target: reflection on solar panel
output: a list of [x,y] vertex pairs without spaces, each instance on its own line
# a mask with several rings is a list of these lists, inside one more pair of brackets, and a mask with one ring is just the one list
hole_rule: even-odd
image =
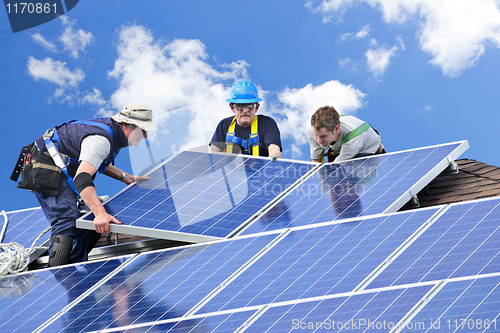
[[355,287],[359,284],[412,234],[437,212],[437,208],[418,211],[319,227],[293,231],[282,240],[234,281],[226,287],[200,311],[204,313],[251,306],[353,291]]
[[[280,160],[273,162],[269,159],[245,157],[241,155],[211,154],[186,151],[167,161],[149,175],[150,180],[137,186],[132,186],[109,201],[105,206],[108,212],[117,217],[124,225],[112,225],[112,231],[147,236],[195,242],[213,240],[217,237],[226,237],[313,168],[313,163],[297,163]],[[78,227],[93,229],[93,215],[91,214],[78,221]]]
[[500,272],[500,200],[496,198],[477,202],[454,204],[434,223],[379,276],[369,287],[373,288],[410,283],[484,274],[496,272]]
[[325,299],[318,301],[312,301],[272,307],[268,310],[252,324],[250,332],[279,332],[302,331],[329,331],[336,332],[342,330],[360,332],[367,330],[386,332],[395,327],[400,321],[424,296],[431,288],[430,285],[410,288],[389,290],[343,297]]
[[[406,188],[411,183],[421,186],[423,170],[436,171],[449,161],[441,153],[453,157],[462,144],[438,146],[430,155],[428,148],[391,155],[377,165],[378,180],[369,175],[362,177],[367,186],[360,197],[365,214],[384,206],[380,214],[346,219],[347,213],[335,214],[336,221],[317,224],[316,216],[326,216],[332,206],[314,214],[306,205],[298,227],[263,233],[223,240],[216,237],[232,237],[243,221],[255,218],[257,212],[266,212],[271,205],[287,201],[305,178],[305,186],[322,173],[340,183],[357,172],[345,172],[347,164],[327,166],[314,175],[310,164],[285,161],[271,162],[266,159],[216,154],[183,153],[170,160],[151,174],[151,180],[142,187],[133,186],[119,194],[106,205],[109,210],[131,223],[141,220],[177,227],[176,232],[197,232],[213,242],[139,254],[124,258],[27,273],[0,279],[0,331],[71,332],[101,331],[106,332],[185,332],[234,332],[358,331],[395,332],[399,327],[407,331],[498,331],[500,302],[500,243],[498,235],[500,224],[500,198],[393,213],[388,213],[407,195]],[[358,170],[376,156],[349,162]],[[266,213],[267,218],[256,219],[258,223],[279,221]],[[304,167],[296,176],[279,176]],[[289,226],[287,220],[281,220],[281,228]],[[281,213],[297,210],[293,205]],[[364,197],[374,199],[365,206]],[[319,198],[313,207],[322,208]],[[273,194],[273,186],[280,189]],[[423,163],[410,163],[412,159]]]
[[[132,262],[52,324],[43,332],[59,332],[63,330],[78,331],[89,331],[181,317],[189,310],[269,243],[277,235],[269,235],[256,238],[249,238],[206,245],[201,245],[168,251],[141,254]],[[123,304],[127,304],[131,307],[124,313]]]
[[326,165],[309,178],[265,214],[246,229],[242,234],[248,234],[329,221],[381,213],[395,212],[399,209],[434,178],[448,166],[450,157],[452,161],[468,148],[467,142],[460,142],[408,151],[380,155],[333,164]]
[[[16,242],[27,248],[29,248],[35,240],[43,231],[49,227],[49,225],[40,207],[36,208],[7,212],[8,224],[5,235],[2,243]],[[39,246],[48,241],[50,234],[48,233],[41,238],[37,244]],[[0,225],[3,225],[3,219],[1,219]]]
[[31,332],[62,310],[88,289],[95,285],[121,264],[123,260],[115,259],[113,260],[90,263],[84,265],[64,267],[64,268],[31,272],[0,278],[0,332]]

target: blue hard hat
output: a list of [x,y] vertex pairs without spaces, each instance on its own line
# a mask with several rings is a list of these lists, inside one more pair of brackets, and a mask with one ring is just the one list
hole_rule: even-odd
[[248,103],[255,103],[264,100],[258,96],[258,92],[256,87],[251,81],[241,80],[234,84],[231,91],[231,97],[225,100],[228,102],[231,103],[243,104]]

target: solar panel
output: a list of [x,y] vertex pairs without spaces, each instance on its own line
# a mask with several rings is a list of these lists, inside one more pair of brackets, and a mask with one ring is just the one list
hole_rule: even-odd
[[454,204],[434,223],[409,247],[390,264],[368,287],[373,288],[404,284],[491,273],[500,271],[500,198],[473,202]]
[[57,269],[28,272],[6,277],[0,277],[0,332],[31,332],[55,315],[87,290],[95,285],[122,263],[120,259],[88,263],[84,265],[70,266]]
[[[43,231],[49,227],[49,225],[40,207],[28,209],[8,212],[7,213],[8,225],[2,243],[17,242],[25,247],[29,248],[35,240]],[[51,233],[46,233],[39,241],[37,245],[40,245],[48,241]],[[3,219],[0,218],[0,225],[3,225]]]
[[318,227],[292,231],[206,304],[199,312],[205,313],[258,305],[353,291],[355,287],[359,284],[412,234],[437,212],[437,208],[428,209]]
[[174,333],[197,332],[213,332],[222,333],[226,332],[231,333],[235,332],[249,317],[255,313],[255,311],[244,311],[242,312],[237,312],[201,317],[190,319],[179,320],[160,322],[149,324],[132,325],[114,330],[114,332],[155,332]]
[[[447,332],[459,331],[480,332],[498,332],[500,329],[500,318],[499,314],[500,304],[500,276],[496,276],[459,281],[448,282],[416,315],[411,321],[415,323],[420,322],[426,323],[430,333],[440,329]],[[413,327],[407,326],[403,332],[415,331]],[[430,328],[430,323],[431,319],[433,324],[433,328]]]
[[285,228],[355,217],[397,211],[426,185],[447,167],[450,163],[467,149],[467,141],[406,151],[380,155],[325,165],[300,185],[292,191],[264,215],[249,226],[242,234],[250,234]]
[[58,332],[66,330],[73,332],[89,331],[159,321],[183,316],[195,305],[214,290],[222,282],[236,271],[277,236],[275,234],[254,238],[245,238],[236,240],[142,254],[89,295],[69,310],[60,318],[47,327],[43,332]]
[[[28,250],[32,246],[36,239],[50,226],[40,207],[29,209],[7,212],[7,226],[4,233],[4,237],[2,243],[17,242]],[[47,251],[36,247],[41,247],[48,246],[50,236],[50,232],[46,232],[35,244],[35,250],[31,253],[29,262],[31,262]],[[0,216],[0,229],[4,222]]]
[[425,296],[432,286],[415,287],[361,294],[350,296],[333,298],[271,307],[248,328],[247,332],[270,332],[321,331],[336,332],[343,330],[356,332],[373,331],[387,332],[397,326],[399,321]]
[[[208,241],[228,236],[314,167],[312,163],[303,163],[280,160],[272,162],[269,158],[259,158],[217,153],[211,154],[189,151],[185,151],[164,163],[149,174],[149,181],[128,188],[111,199],[104,207],[124,224],[111,226],[111,231],[151,237],[172,239],[191,242]],[[78,221],[77,227],[93,229],[93,215],[89,214]]]

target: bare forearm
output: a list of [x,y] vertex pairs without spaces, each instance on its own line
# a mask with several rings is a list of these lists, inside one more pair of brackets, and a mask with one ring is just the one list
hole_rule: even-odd
[[212,144],[213,145],[210,145],[209,151],[216,152],[221,152],[222,150],[218,147],[216,145]]
[[[104,174],[114,179],[119,180],[123,182],[128,185],[132,183],[138,181],[136,182],[144,181],[149,179],[148,177],[138,176],[131,175],[112,165],[108,165],[105,170]],[[123,173],[124,177],[122,178]]]
[[89,207],[96,217],[101,215],[103,214],[107,214],[96,192],[95,187],[91,186],[88,186],[80,192],[80,195],[82,199],[88,207]]
[[281,158],[281,154],[280,147],[278,145],[274,144],[270,144],[268,147],[268,150],[269,156],[275,155],[278,157],[276,158]]

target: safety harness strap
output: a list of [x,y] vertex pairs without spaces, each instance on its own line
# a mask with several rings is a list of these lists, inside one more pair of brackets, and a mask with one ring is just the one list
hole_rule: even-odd
[[358,136],[368,129],[371,126],[367,123],[365,122],[357,128],[350,132],[343,138],[341,142],[341,146],[346,143]]
[[243,147],[248,154],[250,154],[250,146],[251,148],[251,155],[255,156],[259,156],[259,145],[260,143],[258,131],[258,118],[256,115],[254,118],[251,125],[251,132],[250,136],[248,140],[244,140],[240,138],[235,136],[235,132],[236,116],[235,116],[232,121],[228,129],[228,133],[226,135],[226,153],[233,153],[233,144],[237,144]]
[[259,143],[260,145],[258,130],[258,118],[259,117],[255,116],[253,122],[252,120],[251,129],[251,133],[250,137],[247,141],[248,145],[252,147],[252,155],[255,156],[259,156]]
[[55,164],[58,166],[66,177],[70,186],[74,192],[78,195],[79,194],[75,187],[73,180],[73,179],[68,173],[67,168],[55,145],[51,140],[49,137],[45,137],[44,139],[46,147]]
[[[348,142],[361,134],[371,127],[368,123],[365,122],[362,124],[357,128],[348,133],[342,140],[340,146]],[[324,150],[323,148],[323,155],[326,155],[330,153],[325,153],[325,151],[329,148],[325,148]],[[341,152],[336,152],[333,154],[337,155]],[[347,116],[345,115],[340,115],[340,117]],[[323,160],[322,158],[322,162],[323,164]]]
[[113,142],[114,140],[114,133],[112,129],[112,128],[107,125],[106,124],[94,121],[82,120],[76,120],[78,121],[74,121],[71,123],[79,124],[83,124],[101,127],[102,128],[108,131],[112,139]]
[[[78,164],[78,159],[77,159],[64,155],[64,159],[61,155],[58,150],[59,136],[57,132],[57,128],[63,125],[63,124],[54,128],[47,130],[43,136],[46,148],[52,158],[54,162],[61,170],[66,177],[69,184],[73,191],[78,195],[80,195],[76,188],[72,177],[68,173],[66,166],[70,164]],[[75,121],[71,121],[70,123],[91,125],[100,127],[108,131],[108,132],[114,142],[114,133],[112,129],[108,125],[94,121],[79,120]],[[105,172],[102,164],[99,169],[99,172]]]

